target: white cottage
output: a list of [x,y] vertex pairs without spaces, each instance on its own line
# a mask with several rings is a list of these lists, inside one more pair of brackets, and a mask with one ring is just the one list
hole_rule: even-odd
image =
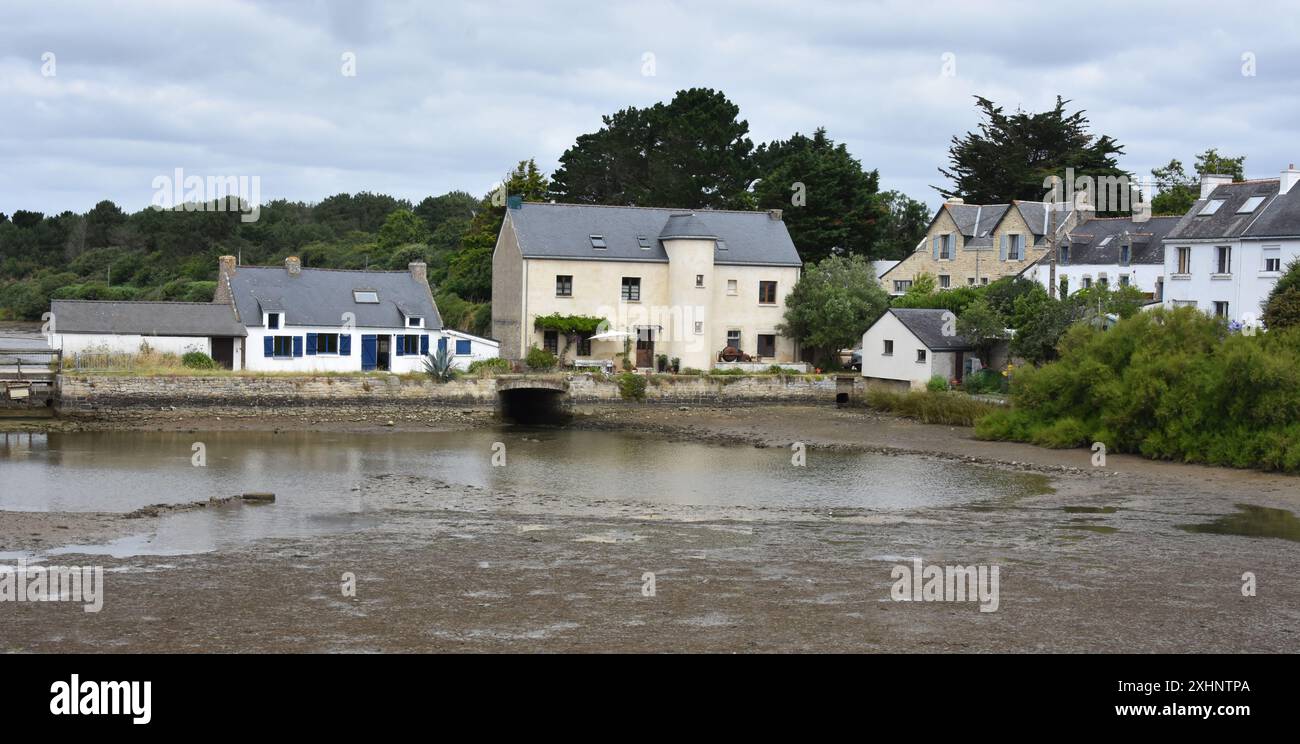
[[948,311],[940,309],[916,309],[890,308],[863,335],[861,372],[867,383],[919,389],[924,388],[931,378],[937,375],[947,380],[963,380],[965,376],[982,368],[974,348],[965,338],[955,335],[955,317]]
[[242,355],[246,331],[238,321],[232,307],[226,304],[174,302],[133,302],[53,300],[46,338],[50,347],[71,358],[81,354],[138,354],[146,348],[159,352],[180,355],[191,352],[203,352],[229,369]]

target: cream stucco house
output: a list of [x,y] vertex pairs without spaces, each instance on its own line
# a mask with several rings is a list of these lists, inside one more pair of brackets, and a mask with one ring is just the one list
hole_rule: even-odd
[[[786,297],[801,274],[801,261],[778,210],[763,212],[645,208],[521,202],[511,199],[494,252],[492,326],[503,358],[522,359],[533,345],[566,355],[569,360],[620,361],[624,352],[637,367],[652,367],[658,354],[680,359],[681,367],[710,369],[723,348],[733,346],[764,363],[794,362],[799,356],[795,341],[778,334]],[[535,328],[536,318],[552,314],[597,316],[609,322],[605,339],[581,340],[575,349],[567,349],[564,336]]]

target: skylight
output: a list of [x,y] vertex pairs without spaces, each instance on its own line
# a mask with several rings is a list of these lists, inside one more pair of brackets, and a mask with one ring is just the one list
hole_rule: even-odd
[[593,249],[606,249],[607,245],[603,235],[591,235],[590,238]]
[[1215,214],[1221,206],[1225,203],[1226,199],[1215,199],[1209,201],[1198,214],[1198,216],[1206,216]]
[[651,246],[650,242],[647,236],[643,235],[639,235],[637,238],[638,243],[641,249],[645,250],[649,250]]
[[1099,246],[1105,246],[1111,241],[1114,236],[1112,235],[1108,235],[1100,242]]
[[727,246],[724,240],[719,239],[715,241],[718,250],[727,250]]
[[1237,214],[1247,214],[1252,212],[1265,200],[1265,196],[1252,196],[1245,201],[1237,211]]
[[375,304],[379,303],[379,297],[377,291],[371,290],[354,290],[354,302],[364,304]]

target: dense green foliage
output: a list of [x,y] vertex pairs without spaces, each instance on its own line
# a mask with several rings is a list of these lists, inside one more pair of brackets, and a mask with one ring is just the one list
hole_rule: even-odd
[[551,330],[563,335],[566,340],[565,346],[560,351],[558,361],[562,366],[570,348],[576,347],[582,337],[594,334],[603,326],[608,324],[607,319],[598,316],[576,315],[567,315],[556,313],[535,318],[534,327],[538,330]]
[[202,352],[195,351],[185,353],[182,357],[182,362],[183,366],[193,369],[215,369],[217,365],[214,359],[207,354]]
[[1285,273],[1278,280],[1264,302],[1262,319],[1266,327],[1272,330],[1300,327],[1300,258],[1289,264]]
[[532,370],[537,371],[545,371],[554,369],[557,365],[558,361],[556,355],[545,349],[536,346],[532,346],[527,353],[524,360],[527,367]]
[[507,360],[497,357],[485,359],[477,360],[470,363],[468,367],[467,373],[485,376],[511,372],[512,367],[511,363]]
[[1241,467],[1300,471],[1300,329],[1280,330],[1251,335],[1230,332],[1225,322],[1189,308],[1138,313],[1103,331],[1086,324],[1073,325],[1060,344],[1061,359],[1038,368],[1018,370],[1012,382],[1013,409],[992,414],[977,423],[976,435],[989,439],[1025,441],[1052,447],[1075,447],[1102,441],[1110,452],[1137,453],[1147,457]]
[[779,332],[816,351],[820,367],[832,368],[838,364],[839,349],[855,347],[860,341],[863,331],[878,319],[888,305],[888,297],[879,284],[873,266],[860,256],[832,256],[817,264],[808,267],[787,296],[783,322],[778,327]]
[[646,397],[647,381],[645,376],[628,371],[621,373],[615,378],[621,398],[625,400],[644,401]]
[[1229,175],[1235,182],[1244,180],[1244,156],[1231,157],[1219,155],[1216,149],[1211,148],[1196,156],[1195,176],[1188,176],[1181,161],[1172,158],[1167,165],[1155,168],[1151,171],[1158,193],[1152,201],[1152,214],[1159,216],[1180,216],[1186,213],[1199,197],[1199,183],[1201,176],[1210,174]]

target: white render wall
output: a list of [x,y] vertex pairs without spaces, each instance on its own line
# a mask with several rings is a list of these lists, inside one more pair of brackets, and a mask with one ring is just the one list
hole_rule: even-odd
[[[429,336],[429,351],[435,352],[441,332],[419,328],[406,329],[386,328],[354,328],[346,331],[336,326],[289,326],[270,331],[264,327],[249,327],[246,341],[245,368],[251,371],[284,372],[359,372],[362,368],[362,336],[367,335],[390,336],[390,372],[399,374],[424,372],[422,355],[397,356],[395,336],[409,334]],[[351,335],[350,354],[307,355],[306,350],[307,333]],[[304,354],[300,357],[266,357],[264,353],[264,339],[268,336],[294,336],[303,338]]]
[[[924,387],[935,373],[936,354],[929,352],[925,345],[891,313],[887,312],[864,333],[862,349],[862,377],[907,381],[914,387]],[[885,340],[893,340],[893,355],[887,355],[883,353]],[[916,362],[918,349],[925,349],[927,353],[925,363]],[[948,360],[947,365],[951,369],[952,360]]]
[[[1058,264],[1056,279],[1058,288],[1062,277],[1068,277],[1068,292],[1072,294],[1083,288],[1083,278],[1090,278],[1095,286],[1104,275],[1113,290],[1121,286],[1120,276],[1129,275],[1130,284],[1155,297],[1157,293],[1159,279],[1164,275],[1165,267],[1161,264],[1131,264],[1127,266],[1116,264]],[[1025,272],[1025,277],[1036,281],[1046,289],[1050,289],[1050,267],[1045,264],[1038,264]]]
[[101,352],[131,354],[139,354],[144,343],[153,351],[181,355],[195,350],[211,355],[211,340],[207,337],[173,336],[147,336],[136,334],[51,333],[47,335],[47,341],[52,349],[62,350],[65,355],[86,352]]
[[[466,371],[472,362],[499,357],[499,343],[492,340],[453,330],[444,330],[441,335],[447,339],[448,352],[452,355],[453,365],[457,370]],[[470,354],[456,354],[457,340],[468,340],[470,344]],[[437,346],[437,340],[431,340],[431,353],[436,352]]]
[[[1238,240],[1215,242],[1191,242],[1171,240],[1165,242],[1165,287],[1164,306],[1169,307],[1192,302],[1203,312],[1213,314],[1216,300],[1229,302],[1229,320],[1257,324],[1262,314],[1261,305],[1289,263],[1300,256],[1300,239],[1287,239]],[[1231,274],[1217,274],[1217,246],[1232,246]],[[1179,247],[1189,247],[1191,251],[1189,274],[1177,274]],[[1281,264],[1279,273],[1263,271],[1265,251],[1275,250]]]

